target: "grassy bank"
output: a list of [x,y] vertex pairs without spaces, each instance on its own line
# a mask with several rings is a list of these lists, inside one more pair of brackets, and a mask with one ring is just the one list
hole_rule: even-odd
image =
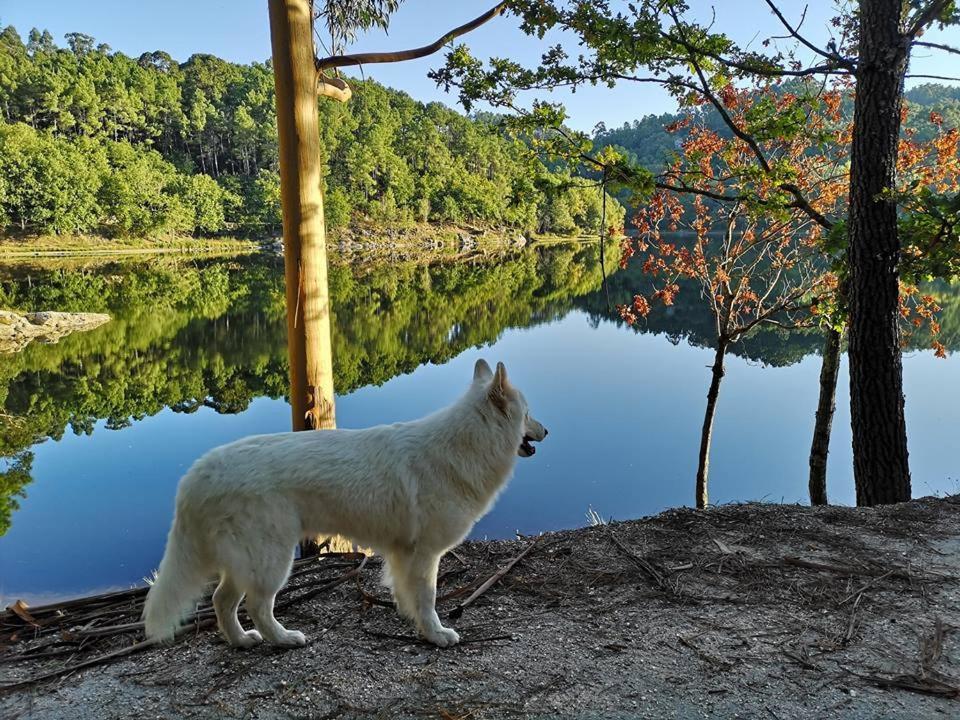
[[258,248],[257,242],[232,238],[198,238],[176,237],[152,238],[111,238],[87,235],[44,235],[19,238],[0,238],[0,260],[37,257],[109,255],[160,253],[187,253],[194,254],[251,252]]
[[[333,230],[328,234],[328,243],[332,251],[344,254],[359,253],[374,255],[383,252],[410,252],[432,250],[454,255],[467,251],[521,246],[529,242],[547,243],[596,238],[561,237],[552,235],[532,236],[515,229],[466,225],[443,225],[423,223],[384,227],[369,223],[361,223],[348,228]],[[46,257],[74,257],[165,253],[170,254],[236,254],[258,250],[261,246],[275,241],[232,238],[156,237],[152,238],[122,237],[116,238],[92,235],[42,235],[19,237],[0,237],[0,260]]]

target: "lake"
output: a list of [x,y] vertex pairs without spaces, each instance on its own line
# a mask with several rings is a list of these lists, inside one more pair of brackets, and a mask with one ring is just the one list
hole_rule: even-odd
[[[273,256],[226,259],[155,259],[133,262],[71,262],[0,267],[0,307],[112,313],[108,325],[0,359],[0,607],[20,598],[36,603],[137,585],[158,565],[172,514],[178,477],[207,449],[246,435],[287,430],[289,423],[282,262]],[[694,290],[681,292],[674,307],[656,309],[641,327],[627,327],[606,304],[596,244],[566,242],[461,258],[337,260],[330,268],[330,291],[335,315],[333,343],[338,425],[352,428],[416,418],[454,400],[469,385],[475,360],[503,361],[550,434],[531,459],[519,459],[514,479],[471,536],[497,538],[586,525],[590,509],[605,518],[633,518],[692,503],[699,436],[709,378],[711,318]],[[807,502],[807,458],[817,398],[821,337],[815,332],[764,331],[734,346],[719,401],[711,463],[711,501]],[[925,337],[910,338],[904,364],[914,495],[960,492],[960,464],[952,450],[960,420],[960,363],[935,358]],[[827,487],[833,503],[854,503],[846,374],[842,367]],[[960,348],[960,291],[946,286],[935,288],[943,306],[943,341],[951,351]],[[607,257],[611,301],[624,303],[645,280],[636,266],[621,270]]]

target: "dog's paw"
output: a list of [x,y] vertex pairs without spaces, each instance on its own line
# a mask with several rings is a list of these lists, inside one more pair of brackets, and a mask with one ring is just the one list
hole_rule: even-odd
[[275,644],[281,647],[302,647],[306,645],[306,637],[301,631],[292,631],[288,630],[276,639]]
[[242,648],[251,648],[261,644],[263,641],[261,634],[256,630],[250,630],[245,632],[233,641],[229,643],[235,647]]
[[425,633],[425,638],[430,642],[442,648],[451,647],[459,643],[460,639],[459,634],[452,629],[440,626],[437,630]]

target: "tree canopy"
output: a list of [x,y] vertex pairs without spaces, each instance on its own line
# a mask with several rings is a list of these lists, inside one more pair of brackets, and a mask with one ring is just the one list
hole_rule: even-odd
[[[238,65],[201,53],[180,64],[162,50],[131,58],[76,32],[67,35],[68,48],[57,47],[49,33],[31,32],[26,44],[11,26],[0,29],[0,227],[25,233],[97,233],[130,236],[230,233],[249,236],[274,233],[280,226],[280,214],[274,83],[269,64]],[[593,232],[599,228],[599,193],[566,174],[550,171],[522,142],[502,137],[494,118],[470,119],[437,103],[425,104],[371,81],[350,81],[356,97],[348,104],[321,102],[318,108],[326,164],[329,223],[334,228],[361,218],[389,224],[418,221],[479,223],[552,233]]]

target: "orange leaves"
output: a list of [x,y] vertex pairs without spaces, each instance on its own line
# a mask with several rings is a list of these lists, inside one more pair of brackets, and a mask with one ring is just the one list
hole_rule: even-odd
[[930,112],[930,121],[936,128],[936,134],[932,140],[923,142],[916,140],[916,133],[908,133],[899,141],[897,165],[899,190],[904,193],[913,193],[918,186],[929,188],[939,193],[957,190],[960,185],[960,160],[957,155],[960,150],[960,131],[956,128],[945,129],[943,116],[936,112]]
[[[636,323],[659,305],[672,306],[685,282],[695,285],[716,315],[719,330],[731,338],[764,322],[786,322],[792,325],[813,322],[807,308],[824,294],[826,265],[821,256],[821,230],[796,200],[797,191],[819,212],[830,217],[844,203],[848,182],[848,154],[845,148],[831,145],[828,139],[850,130],[841,115],[845,97],[841,90],[827,90],[821,104],[773,83],[760,88],[738,89],[731,84],[715,91],[718,99],[737,126],[756,132],[754,145],[736,136],[726,138],[706,125],[707,115],[694,110],[666,129],[679,133],[678,154],[658,180],[663,186],[634,217],[639,237],[622,254],[621,263],[634,262],[657,284],[651,291],[635,295],[633,302],[619,309],[627,323]],[[823,300],[826,311],[833,306]],[[798,123],[807,131],[798,133]]]
[[663,259],[652,254],[648,255],[643,265],[643,272],[655,277],[667,271],[667,265]]
[[733,110],[737,109],[739,106],[741,101],[741,97],[732,84],[728,83],[722,88],[718,94],[721,101],[726,108]]
[[831,121],[835,123],[839,122],[841,117],[842,95],[839,91],[833,90],[825,92],[822,96],[822,100],[825,106],[827,115]]
[[679,285],[672,283],[653,293],[653,297],[661,301],[665,306],[669,306],[673,305],[675,297],[680,290]]
[[[641,294],[637,294],[630,305],[618,305],[617,310],[623,320],[629,325],[634,325],[639,319],[647,317],[651,311],[650,299]],[[671,283],[651,294],[651,299],[658,300],[666,306],[672,305],[676,295],[680,289],[678,284]]]
[[646,318],[651,309],[648,300],[642,295],[636,295],[633,300],[632,305],[618,305],[617,310],[623,320],[629,325],[633,325],[641,318]]
[[687,155],[700,154],[712,155],[717,153],[724,149],[727,142],[716,133],[704,127],[695,127],[690,132],[688,136],[680,146]]
[[617,305],[616,308],[620,316],[628,325],[633,326],[637,321],[637,317],[628,305]]
[[931,337],[931,346],[935,352],[935,356],[939,358],[946,358],[946,348],[937,338],[941,330],[941,325],[935,317],[942,309],[937,302],[935,297],[929,294],[921,294],[918,287],[901,282],[899,298],[899,312],[902,319],[909,323],[908,328],[921,329],[926,323]]
[[646,317],[650,311],[650,307],[649,303],[645,297],[641,295],[636,295],[633,300],[633,308],[639,316]]

